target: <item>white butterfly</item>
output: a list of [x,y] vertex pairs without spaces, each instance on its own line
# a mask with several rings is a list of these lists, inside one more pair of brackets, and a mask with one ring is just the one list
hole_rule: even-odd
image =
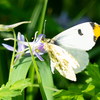
[[50,57],[51,61],[51,69],[54,74],[54,69],[57,69],[60,74],[66,78],[73,81],[76,81],[76,76],[75,74],[80,72],[85,69],[88,64],[89,60],[89,57],[87,53],[85,52],[89,50],[94,46],[97,39],[100,35],[99,33],[100,31],[100,26],[96,23],[90,22],[86,22],[81,24],[80,24],[66,30],[62,32],[53,38],[51,39],[44,39],[44,48],[48,53]]

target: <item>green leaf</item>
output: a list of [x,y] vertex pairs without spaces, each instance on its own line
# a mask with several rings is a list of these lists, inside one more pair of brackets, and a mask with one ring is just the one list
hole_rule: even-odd
[[75,96],[76,97],[72,100],[85,100],[83,97],[83,95],[79,95]]
[[56,100],[84,100],[83,95],[81,91],[81,89],[80,89],[76,86],[72,86],[67,89],[69,90],[61,90],[53,94],[55,99]]
[[55,99],[56,100],[66,100],[66,99],[70,100],[75,97],[73,95],[70,91],[66,90],[61,90],[59,91],[54,93],[53,95]]
[[83,86],[82,91],[83,94],[89,97],[90,95],[90,97],[95,95],[95,86],[91,84],[87,84],[86,86]]
[[10,97],[18,96],[16,95],[21,95],[21,91],[19,90],[15,90],[11,89],[11,90],[8,88],[4,88],[0,89],[0,99],[7,99],[7,100],[12,98]]
[[13,67],[12,72],[11,70],[11,74],[9,80],[11,80],[11,84],[13,84],[17,81],[23,79],[25,79],[26,76],[29,68],[32,62],[32,61],[31,57],[22,57],[19,59],[18,60]]
[[20,80],[15,82],[10,88],[11,89],[17,89],[15,90],[20,89],[22,92],[23,89],[29,86],[32,86],[30,79],[22,79]]
[[93,64],[89,64],[86,69],[87,69],[86,74],[90,76],[90,79],[86,80],[86,82],[90,82],[91,83],[97,87],[99,88],[100,86],[100,75],[99,66],[96,64],[91,65]]
[[[21,57],[21,58],[17,60],[15,64],[11,70],[9,79],[11,82],[10,86],[11,85],[12,85],[17,81],[22,80],[20,79],[25,79],[29,68],[31,65],[32,61],[31,57]],[[23,95],[22,95],[18,97],[12,99],[14,100],[23,100],[24,96],[24,92]]]
[[95,88],[95,86],[90,84],[86,86],[84,90],[81,91],[83,92],[89,92]]
[[91,100],[100,100],[100,91],[98,94],[94,96]]
[[[68,89],[69,91],[75,94],[80,94],[81,93],[81,89],[80,89],[76,86],[70,86]],[[73,92],[73,90],[74,90],[74,91]]]
[[38,60],[36,60],[36,62],[38,66],[39,71],[42,83],[45,94],[46,94],[47,100],[53,100],[53,99],[52,95],[54,91],[50,88],[53,88],[53,86],[54,88],[52,75],[50,67],[47,62],[46,59],[48,56],[44,55],[45,56],[41,56],[46,60],[44,61],[42,61],[42,62]]
[[11,86],[11,81],[8,81],[6,85],[2,85],[2,87],[0,89],[0,99],[7,99],[7,100],[12,98],[13,97],[20,95],[21,95],[22,90],[26,88],[26,87],[31,85],[31,83],[29,79],[22,79],[18,81],[17,81],[12,85]]
[[[92,99],[92,100],[100,100],[98,99],[100,94],[99,93],[100,92],[100,70],[99,70],[99,66],[97,64],[93,64],[93,65],[91,64],[88,65],[86,73],[88,75],[90,76],[90,78],[86,80],[87,83],[91,84],[92,87],[90,89],[93,89],[94,88],[94,90],[92,91],[92,90],[90,92],[89,91],[87,92],[90,95],[92,94],[92,96],[94,96]],[[93,87],[92,85],[94,85]],[[95,91],[93,92],[93,91]],[[94,88],[95,87],[95,88]],[[96,94],[96,95],[95,94]],[[95,95],[95,96],[94,95]]]

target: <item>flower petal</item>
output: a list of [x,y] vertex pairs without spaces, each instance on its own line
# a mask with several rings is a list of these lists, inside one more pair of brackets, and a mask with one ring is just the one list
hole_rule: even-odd
[[41,34],[37,37],[36,42],[41,42],[42,38],[46,37],[45,36],[44,34]]
[[4,25],[0,24],[0,31],[12,31],[12,29],[22,24],[29,23],[32,21],[22,21],[24,22],[20,22],[10,25]]
[[29,42],[32,48],[34,47],[32,46],[37,47],[39,47],[42,43],[43,45],[42,41],[41,41],[44,36],[44,34],[40,34],[37,38],[36,41],[30,42]]
[[38,46],[38,50],[43,53],[47,52],[44,50],[44,44],[42,43]]
[[[11,51],[15,50],[13,49],[15,48],[11,46],[3,43],[1,44],[7,49]],[[15,51],[16,52],[17,52],[16,48]]]
[[41,61],[45,61],[44,60],[35,50],[34,55],[36,55]]
[[21,41],[25,41],[24,36],[25,35],[23,35],[19,32],[18,31],[17,39]]
[[[18,52],[23,51],[25,48],[26,47],[22,44],[18,42]],[[17,39],[21,41],[24,41],[24,36],[20,34],[22,33],[18,32]]]

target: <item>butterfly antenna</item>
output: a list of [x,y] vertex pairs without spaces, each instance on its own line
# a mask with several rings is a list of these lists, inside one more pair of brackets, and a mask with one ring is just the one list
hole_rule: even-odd
[[47,19],[46,21],[45,19],[44,23],[43,34],[45,34],[45,28]]

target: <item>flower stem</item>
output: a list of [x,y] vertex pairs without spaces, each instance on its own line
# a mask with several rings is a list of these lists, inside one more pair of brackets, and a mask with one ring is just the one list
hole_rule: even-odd
[[9,78],[10,80],[10,77],[13,66],[15,54],[16,44],[16,35],[14,29],[12,31],[14,35],[14,48],[11,61],[10,67]]
[[26,39],[28,43],[31,55],[34,66],[36,71],[38,82],[40,89],[40,90],[42,94],[43,100],[47,100],[46,95],[44,91],[43,86],[41,80],[40,73],[39,75],[38,67],[35,60],[34,56],[32,52],[31,47],[27,39]]

